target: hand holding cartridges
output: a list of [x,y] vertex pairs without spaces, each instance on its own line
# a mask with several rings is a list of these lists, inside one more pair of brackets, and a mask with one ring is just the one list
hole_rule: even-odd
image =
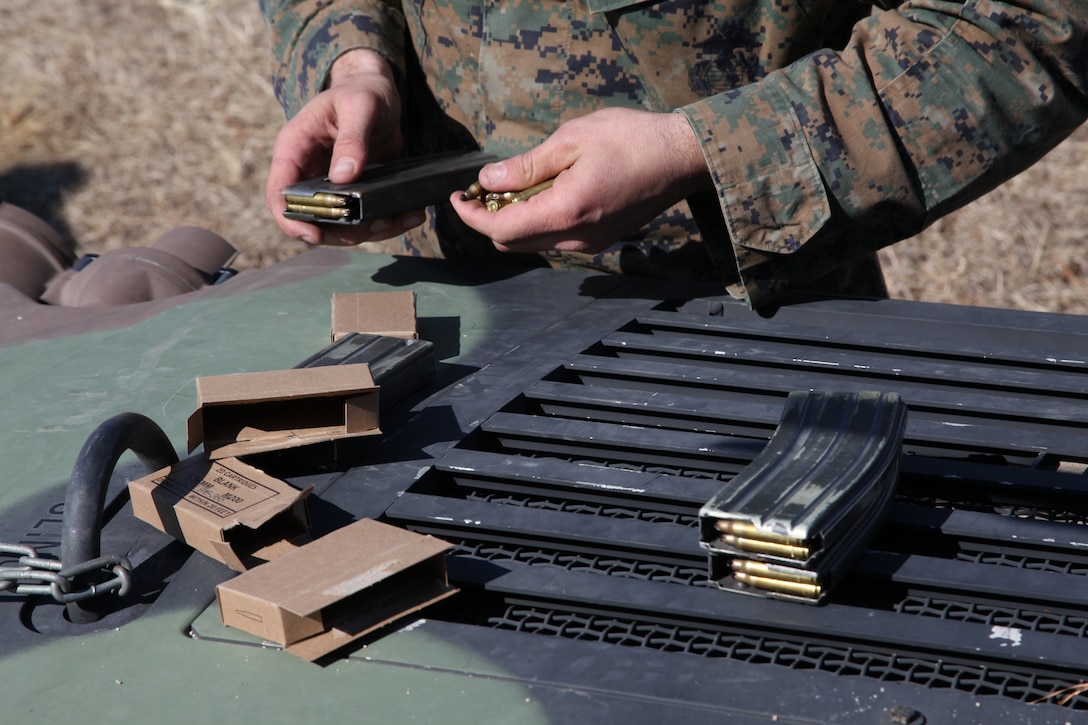
[[[610,107],[564,123],[547,140],[528,152],[482,168],[478,184],[496,197],[472,199],[472,194],[455,193],[450,201],[464,222],[490,238],[499,251],[537,252],[554,249],[596,254],[657,216],[662,210],[701,189],[710,187],[710,177],[699,147],[685,119],[680,114],[660,114]],[[535,190],[526,203],[504,204],[504,194],[531,190]],[[487,201],[496,201],[503,212],[490,213]],[[551,186],[537,187],[553,178]]]

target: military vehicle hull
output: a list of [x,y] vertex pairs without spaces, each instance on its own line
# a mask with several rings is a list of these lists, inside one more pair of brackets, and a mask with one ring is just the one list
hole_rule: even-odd
[[[483,268],[333,250],[315,250],[289,262],[171,300],[92,312],[33,308],[2,342],[5,486],[0,487],[0,540],[59,556],[69,478],[84,441],[99,424],[120,412],[138,412],[157,422],[182,457],[196,376],[291,368],[328,345],[331,293],[414,289],[421,336],[435,345],[435,378],[382,413],[382,435],[265,456],[259,465],[293,483],[314,486],[311,510],[316,535],[366,516],[453,542],[447,566],[459,595],[313,664],[221,623],[213,589],[235,573],[131,516],[125,483],[147,471],[130,453],[121,458],[109,483],[100,548],[129,557],[135,582],[126,597],[103,596],[96,622],[76,623],[51,597],[0,592],[0,670],[11,720],[83,717],[118,722],[319,721],[524,723],[709,721],[879,723],[1076,722],[1088,705],[1078,686],[1088,678],[1088,594],[1084,577],[1084,421],[1088,421],[1088,320],[1075,317],[877,300],[800,299],[771,317],[760,317],[711,287],[539,269]],[[774,431],[790,391],[894,390],[910,407],[897,498],[880,532],[825,604],[815,606],[738,595],[711,587],[696,524],[701,504],[753,459]]]

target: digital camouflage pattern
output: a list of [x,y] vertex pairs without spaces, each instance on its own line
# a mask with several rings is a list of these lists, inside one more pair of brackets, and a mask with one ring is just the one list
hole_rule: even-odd
[[[321,89],[333,60],[350,48],[367,48],[386,55],[402,80],[411,153],[478,146],[499,156],[520,153],[540,142],[562,122],[606,105],[685,114],[702,146],[718,198],[699,205],[701,237],[686,203],[670,210],[634,238],[618,243],[602,255],[550,254],[550,264],[699,279],[715,273],[757,306],[833,271],[826,284],[841,291],[879,292],[881,285],[872,252],[917,231],[1032,164],[1084,120],[1088,111],[1088,0],[966,0],[913,0],[881,9],[857,0],[669,0],[641,4],[628,0],[279,0],[260,0],[273,34],[275,92],[290,117]],[[421,232],[402,241],[410,251],[429,254],[466,253],[451,246],[456,222],[440,211]]]

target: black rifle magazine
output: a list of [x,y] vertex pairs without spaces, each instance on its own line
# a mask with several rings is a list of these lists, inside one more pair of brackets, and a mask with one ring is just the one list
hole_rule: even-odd
[[364,363],[369,365],[372,378],[380,387],[380,409],[387,409],[431,381],[435,374],[435,356],[433,343],[428,341],[362,333],[350,333],[298,364],[298,368]]
[[865,548],[887,516],[894,497],[907,414],[906,406],[895,392],[814,392],[802,391],[789,394],[778,428],[764,450],[740,473],[699,510],[700,544],[707,551],[710,579],[718,588],[750,594],[819,604]]
[[479,151],[469,152],[453,152],[410,158],[384,164],[368,166],[356,183],[334,184],[325,176],[291,185],[283,190],[286,218],[325,224],[357,225],[363,222],[384,218],[445,202],[457,189],[464,189],[477,180],[478,172],[485,164],[498,160],[496,156]]

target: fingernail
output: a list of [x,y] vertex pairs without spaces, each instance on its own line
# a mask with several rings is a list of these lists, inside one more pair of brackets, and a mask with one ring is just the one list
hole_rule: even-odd
[[371,223],[369,230],[372,233],[380,232],[386,230],[390,225],[389,219],[378,219]]
[[413,212],[404,217],[404,224],[406,228],[418,226],[424,223],[426,219],[426,214],[422,212]]
[[311,237],[307,235],[303,235],[305,236],[300,237],[300,240],[305,243],[311,245],[315,244],[315,240]]
[[336,161],[329,174],[338,176],[349,175],[353,176],[355,172],[355,164],[353,160],[347,157],[343,157]]
[[481,171],[481,176],[485,177],[488,183],[493,186],[498,186],[507,176],[507,170],[505,165],[500,163],[486,165]]

